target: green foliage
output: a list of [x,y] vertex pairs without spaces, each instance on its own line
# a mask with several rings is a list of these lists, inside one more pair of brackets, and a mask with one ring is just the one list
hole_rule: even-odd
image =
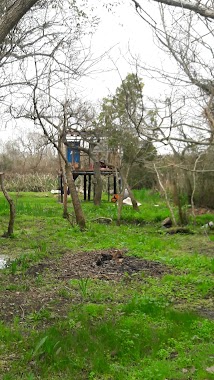
[[[137,75],[132,73],[127,75],[125,79],[122,81],[121,86],[117,88],[114,96],[103,99],[102,110],[99,116],[99,126],[102,130],[102,135],[107,138],[109,147],[113,149],[119,149],[122,153],[122,162],[130,164],[144,162],[147,157],[150,161],[155,154],[156,154],[155,149],[148,137],[152,132],[149,130],[149,126],[154,126],[155,122],[155,116],[150,110],[149,112],[145,111],[143,100],[143,82]],[[143,135],[148,136],[142,138]]]
[[[165,307],[163,303],[153,300],[141,298],[124,306],[121,310],[111,309],[111,315],[105,316],[108,310],[95,305],[81,306],[74,308],[68,319],[48,329],[42,333],[31,333],[29,337],[30,353],[24,353],[23,364],[32,357],[36,373],[44,379],[48,379],[51,367],[53,379],[55,374],[65,373],[65,378],[69,375],[82,380],[82,371],[88,374],[89,378],[101,378],[130,379],[141,374],[142,378],[154,379],[154,375],[161,379],[171,376],[182,379],[182,368],[200,368],[197,363],[200,355],[207,363],[206,356],[211,354],[212,336],[214,331],[213,323],[207,320],[202,322],[198,317],[191,313],[176,311]],[[197,342],[197,356],[195,349]],[[205,365],[203,365],[204,371],[205,375]],[[131,372],[133,377],[129,377]]]

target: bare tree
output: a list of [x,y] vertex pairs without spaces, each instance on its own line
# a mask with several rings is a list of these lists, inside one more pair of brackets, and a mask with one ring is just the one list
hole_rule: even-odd
[[[71,7],[69,0],[63,2],[56,0],[53,8],[53,1],[42,2],[40,1],[37,6],[33,8],[31,12],[26,14],[12,33],[9,34],[7,38],[1,46],[0,53],[0,74],[1,78],[0,83],[1,93],[0,100],[3,109],[6,113],[11,97],[20,99],[23,91],[25,99],[27,88],[31,87],[32,92],[36,81],[35,77],[34,66],[35,60],[37,63],[37,70],[42,80],[42,75],[47,88],[43,87],[41,79],[41,90],[46,91],[54,84],[56,88],[60,88],[60,81],[69,82],[72,78],[76,78],[80,76],[82,72],[82,63],[88,61],[88,72],[92,63],[89,58],[91,54],[89,48],[83,46],[80,40],[80,36],[87,32],[91,33],[96,23],[95,18],[86,17],[85,13],[74,4]],[[49,74],[49,84],[45,79]],[[60,76],[60,71],[64,74]],[[81,54],[81,61],[79,58]],[[96,59],[92,62],[95,63]]]
[[62,148],[62,139],[64,138],[66,131],[66,126],[64,123],[64,119],[57,125],[50,119],[46,117],[42,111],[38,107],[38,101],[36,95],[36,89],[35,87],[34,98],[34,106],[35,116],[39,123],[42,129],[44,134],[54,147],[57,151],[61,158],[64,162],[65,166],[66,183],[67,183],[70,190],[76,221],[80,228],[83,230],[85,229],[86,223],[85,219],[80,202],[78,196],[74,180],[72,173],[72,166],[68,161],[66,156]]
[[[209,17],[213,18],[214,14],[213,1],[203,2],[194,2],[167,0],[153,0],[159,3],[160,17],[155,20],[149,15],[143,20],[148,22],[153,30],[160,48],[164,53],[170,57],[171,62],[177,63],[171,70],[164,65],[160,68],[156,67],[151,67],[147,68],[151,75],[156,78],[169,84],[171,88],[176,88],[182,93],[185,98],[190,97],[197,99],[198,104],[197,111],[200,107],[205,109],[204,115],[212,128],[213,123],[210,123],[213,105],[214,84],[213,73],[213,40],[214,36],[213,29],[213,22]],[[143,15],[139,12],[144,10],[139,3],[137,9],[139,16]],[[164,4],[172,5],[172,7],[165,6]]]
[[[78,197],[72,174],[72,170],[61,148],[61,140],[58,145],[59,132],[64,138],[65,125],[63,124],[62,109],[67,97],[72,91],[71,82],[76,80],[91,69],[98,59],[92,59],[89,47],[84,49],[80,39],[82,31],[91,30],[94,25],[94,18],[92,22],[74,5],[70,8],[70,1],[56,1],[53,9],[52,2],[40,2],[43,12],[35,8],[32,19],[26,14],[25,19],[20,22],[10,49],[7,42],[2,53],[1,67],[2,73],[2,87],[4,88],[5,108],[16,119],[24,117],[33,121],[35,125],[39,125],[47,139],[58,151],[65,164],[66,176],[71,193],[76,219],[81,228],[85,228],[85,220]],[[11,98],[12,92],[12,104],[7,99]],[[57,112],[61,106],[61,110],[58,115]],[[26,26],[27,17],[29,22]]]
[[[192,185],[195,189],[194,171],[192,165],[202,153],[205,158],[214,144],[213,135],[214,106],[213,99],[214,90],[213,63],[213,39],[214,35],[213,30],[214,7],[212,1],[190,2],[184,1],[156,0],[152,3],[159,3],[160,18],[154,19],[145,4],[133,0],[137,11],[142,20],[152,27],[156,40],[162,52],[169,56],[171,64],[170,68],[164,65],[157,67],[147,67],[143,63],[141,67],[152,77],[169,85],[167,96],[152,100],[156,110],[157,129],[158,137],[156,141],[166,147],[166,152],[174,154],[171,158],[176,166],[173,170],[184,177],[189,187],[189,201],[192,200]],[[178,180],[176,184],[174,183],[179,198]],[[213,164],[210,160],[210,171],[213,171]],[[194,162],[190,164],[190,155],[194,158]]]

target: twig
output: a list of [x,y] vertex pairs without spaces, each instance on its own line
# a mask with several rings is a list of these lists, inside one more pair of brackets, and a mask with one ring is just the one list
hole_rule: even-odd
[[22,319],[24,319],[25,315],[24,310],[20,304],[20,308],[22,312]]

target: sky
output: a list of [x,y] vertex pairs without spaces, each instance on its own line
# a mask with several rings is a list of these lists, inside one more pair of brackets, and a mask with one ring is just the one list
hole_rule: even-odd
[[[86,35],[83,40],[85,46],[91,45],[91,51],[94,57],[102,56],[106,51],[105,57],[93,68],[94,72],[89,74],[77,83],[77,90],[83,99],[89,100],[95,104],[101,101],[103,97],[114,93],[116,89],[121,83],[121,78],[124,79],[133,69],[130,64],[131,55],[139,57],[139,61],[154,66],[165,59],[162,53],[156,46],[154,42],[151,27],[144,22],[136,13],[135,9],[128,0],[125,5],[120,5],[115,7],[110,11],[103,6],[103,2],[99,2],[96,0],[90,0],[90,6],[94,8],[94,14],[99,16],[100,22],[95,33],[92,37]],[[142,72],[143,81],[145,84],[144,91],[147,96],[156,96],[164,90],[163,86],[156,81],[152,81]],[[9,122],[5,130],[3,121],[0,131],[0,140],[4,141],[10,138],[12,139],[20,134],[21,127],[15,128],[13,123]],[[149,13],[156,17],[158,14],[158,7],[147,3]],[[23,125],[23,122],[18,124]]]
[[[109,12],[100,4],[96,10],[100,18],[100,23],[92,39],[92,50],[95,56],[104,52],[108,52],[105,58],[98,65],[97,70],[103,73],[96,72],[88,78],[83,78],[83,89],[85,86],[85,93],[91,100],[96,101],[115,91],[116,87],[120,86],[121,81],[120,77],[125,78],[128,73],[135,69],[130,65],[131,55],[138,57],[140,61],[153,66],[166,59],[154,43],[151,27],[144,22],[137,14],[134,7],[128,4],[115,7],[113,11]],[[154,91],[154,84],[144,73],[143,80],[145,84],[145,90],[146,94],[151,95],[158,92],[156,90],[162,91],[163,86],[156,82]],[[157,7],[149,5],[151,14],[158,14]]]

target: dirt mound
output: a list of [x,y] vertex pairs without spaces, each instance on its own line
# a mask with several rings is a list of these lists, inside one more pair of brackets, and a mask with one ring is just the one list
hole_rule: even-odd
[[41,273],[47,270],[56,276],[59,280],[66,279],[95,278],[101,279],[118,280],[125,275],[132,275],[143,271],[145,275],[160,276],[170,272],[169,268],[165,265],[161,263],[127,255],[127,250],[111,249],[109,250],[105,250],[75,253],[69,252],[65,253],[57,262],[55,260],[43,263],[36,264],[27,270],[28,275],[36,276]]
[[169,273],[169,268],[159,262],[151,261],[135,257],[126,255],[127,250],[110,249],[112,250],[107,250],[87,252],[81,252],[76,254],[68,253],[64,255],[60,261],[58,268],[56,270],[60,279],[69,278],[93,278],[114,280],[118,280],[126,274],[131,275],[141,272],[143,272],[147,275],[156,276],[160,276],[166,273]]

